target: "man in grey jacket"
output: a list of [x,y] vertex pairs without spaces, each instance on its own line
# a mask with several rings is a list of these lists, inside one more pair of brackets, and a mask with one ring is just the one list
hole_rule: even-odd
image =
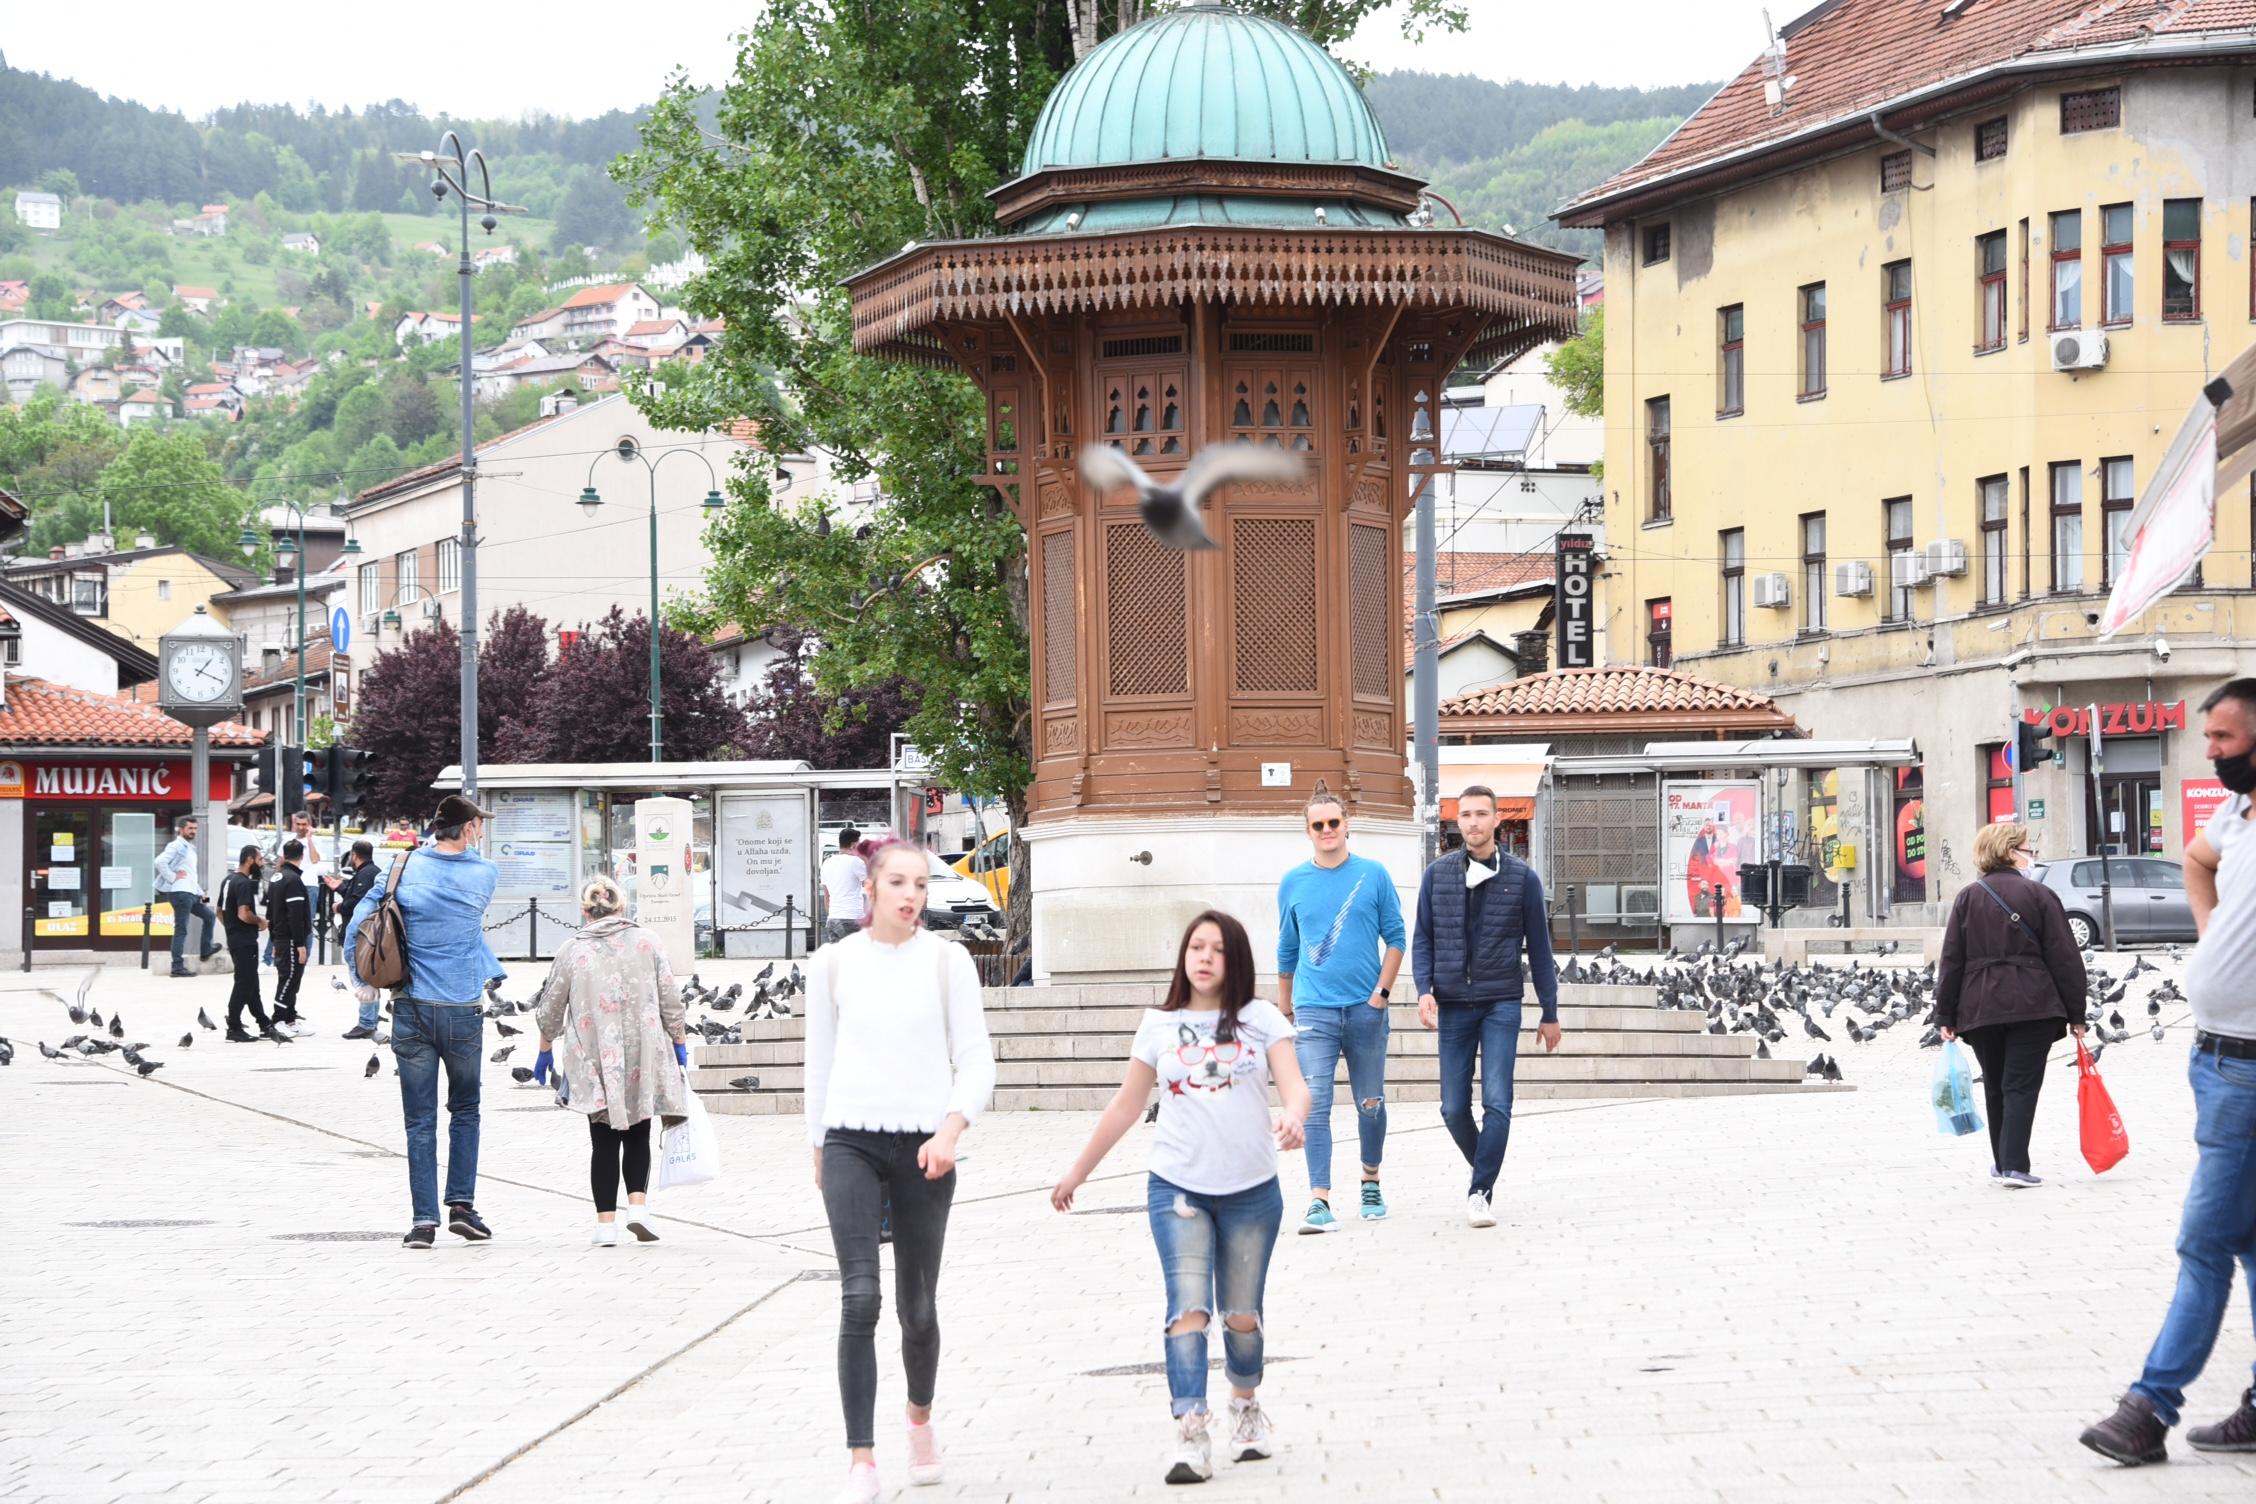
[[[1497,847],[1497,800],[1486,786],[1472,785],[1458,796],[1458,826],[1466,844],[1432,864],[1421,878],[1412,961],[1421,1023],[1440,1032],[1441,1111],[1445,1124],[1471,1169],[1466,1216],[1475,1228],[1495,1225],[1492,1198],[1509,1137],[1525,969],[1531,973],[1543,1016],[1538,1031],[1546,1051],[1556,1051],[1562,1036],[1557,1013],[1557,976],[1542,883],[1530,866]],[[1482,1120],[1476,1132],[1471,1107],[1472,1078],[1477,1057],[1482,1077]]]

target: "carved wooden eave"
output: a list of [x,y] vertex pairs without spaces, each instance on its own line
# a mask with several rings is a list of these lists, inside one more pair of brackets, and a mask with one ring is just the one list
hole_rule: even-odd
[[1485,317],[1469,348],[1479,355],[1575,334],[1574,256],[1477,230],[1283,230],[1163,226],[1142,231],[1090,235],[998,237],[914,246],[846,281],[853,303],[853,340],[858,352],[936,363],[945,346],[923,339],[936,323],[1137,309],[1172,310],[1188,302],[1268,309],[1359,305],[1463,309]]
[[1418,207],[1426,183],[1415,176],[1359,163],[1300,163],[1265,160],[1236,162],[1207,158],[1174,158],[1140,163],[1043,168],[989,192],[999,223],[1012,224],[1049,205],[1161,198],[1178,194],[1219,194],[1298,199],[1338,198],[1408,215]]

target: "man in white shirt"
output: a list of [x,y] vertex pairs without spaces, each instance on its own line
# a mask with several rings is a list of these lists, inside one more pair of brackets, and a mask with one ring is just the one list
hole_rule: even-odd
[[179,977],[191,976],[184,959],[190,916],[201,918],[206,926],[200,960],[208,962],[217,951],[217,924],[211,907],[204,901],[197,873],[197,855],[194,843],[199,826],[195,816],[183,816],[174,825],[174,837],[156,860],[154,872],[156,899],[167,902],[173,910],[170,976]]
[[866,911],[867,899],[864,886],[867,876],[866,862],[854,851],[862,839],[859,831],[850,826],[841,831],[837,850],[821,864],[821,877],[826,906],[825,943],[842,939],[859,929]]

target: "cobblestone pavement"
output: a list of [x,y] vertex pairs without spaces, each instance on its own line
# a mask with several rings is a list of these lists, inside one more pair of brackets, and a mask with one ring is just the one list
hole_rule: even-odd
[[[1221,1498],[1716,1500],[2247,1499],[2256,1460],[2204,1458],[2175,1442],[2168,1468],[2118,1471],[2074,1444],[2138,1368],[2175,1277],[2171,1241],[2191,1153],[2184,1026],[2111,1049],[2102,1064],[2133,1137],[2130,1160],[2097,1178],[2075,1156],[2073,1070],[2053,1070],[2039,1119],[2036,1193],[1992,1190],[1980,1141],[1936,1136],[1911,1029],[1838,1051],[1853,1094],[1528,1106],[1516,1128],[1494,1231],[1461,1224],[1462,1168],[1428,1105],[1398,1108],[1387,1162],[1392,1219],[1280,1245],[1270,1281],[1268,1403],[1282,1431],[1276,1460],[1221,1469],[1205,1495]],[[71,992],[73,973],[0,976],[0,1030],[18,1049],[0,1078],[0,1150],[15,1234],[0,1244],[0,1500],[532,1500],[609,1495],[680,1501],[828,1501],[843,1467],[832,1363],[837,1289],[797,1119],[720,1118],[725,1181],[660,1199],[662,1243],[589,1249],[583,1131],[541,1092],[488,1065],[480,1202],[497,1240],[411,1255],[395,1080],[362,1078],[370,1047],[338,1039],[350,1009],[320,971],[305,989],[321,1033],[287,1047],[173,1042],[225,999],[225,977],[176,981],[112,968],[91,996],[167,1065],[146,1082],[105,1061],[46,1062],[34,1043],[78,1032],[41,986]],[[1088,1130],[1090,1114],[992,1116],[970,1133],[941,1295],[945,1345],[939,1404],[950,1478],[936,1490],[901,1489],[895,1329],[881,1327],[880,1445],[889,1498],[1117,1501],[1158,1497],[1168,1423],[1158,1337],[1162,1293],[1141,1212],[1141,1150],[1131,1137],[1069,1218],[1048,1211],[1045,1192]],[[2245,1299],[2237,1294],[2215,1359],[2187,1409],[2199,1421],[2229,1410],[2256,1354]],[[1307,1184],[1296,1155],[1284,1167],[1289,1208]],[[509,1065],[531,1062],[529,1027]]]

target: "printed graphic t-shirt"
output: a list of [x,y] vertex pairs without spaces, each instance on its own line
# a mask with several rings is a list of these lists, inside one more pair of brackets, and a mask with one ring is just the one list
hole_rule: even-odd
[[1158,1075],[1161,1103],[1149,1157],[1150,1172],[1183,1189],[1216,1195],[1230,1194],[1261,1184],[1277,1174],[1269,1095],[1268,1048],[1297,1032],[1272,1003],[1255,998],[1240,1011],[1236,1039],[1217,1045],[1214,1037],[1220,1011],[1146,1011],[1132,1045],[1132,1057],[1152,1067]]

